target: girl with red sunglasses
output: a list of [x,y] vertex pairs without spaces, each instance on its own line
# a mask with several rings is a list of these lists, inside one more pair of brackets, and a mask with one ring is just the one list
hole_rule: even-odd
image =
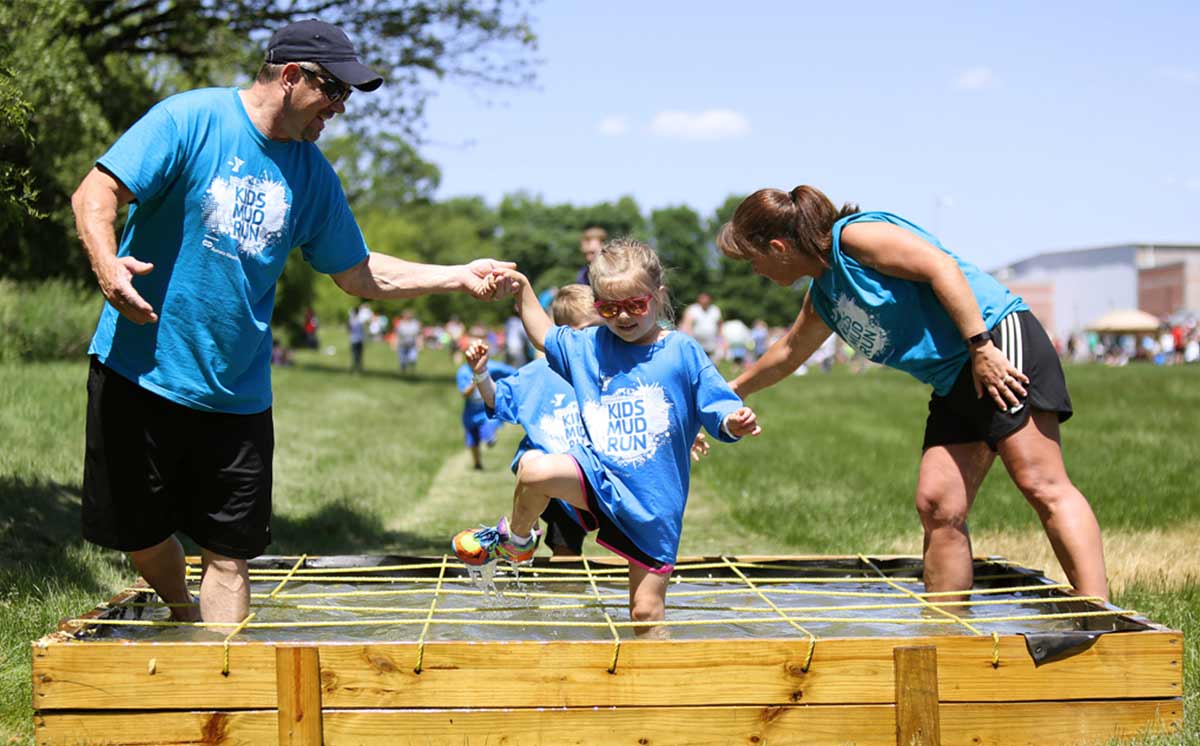
[[718,439],[729,443],[760,432],[754,412],[741,403],[694,339],[659,325],[670,311],[661,263],[652,249],[636,241],[618,240],[605,245],[588,269],[597,310],[605,325],[579,330],[551,325],[527,279],[513,269],[495,273],[501,283],[511,283],[529,340],[545,352],[549,367],[571,385],[587,440],[563,454],[546,454],[521,460],[512,513],[493,526],[461,531],[453,540],[456,556],[470,564],[484,564],[500,559],[521,563],[531,559],[538,544],[537,519],[552,497],[572,505],[583,528],[598,531],[597,542],[629,560],[631,620],[646,623],[635,628],[638,635],[662,636],[667,628],[653,624],[664,619],[667,583],[676,559],[690,477],[689,451],[701,427]]

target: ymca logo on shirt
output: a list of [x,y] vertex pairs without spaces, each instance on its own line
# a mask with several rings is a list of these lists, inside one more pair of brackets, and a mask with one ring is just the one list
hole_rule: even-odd
[[839,294],[836,305],[833,307],[831,315],[838,335],[854,348],[869,359],[876,360],[885,353],[889,345],[888,334],[871,315],[857,305],[852,297],[845,294]]
[[653,383],[617,389],[612,393],[603,394],[599,402],[589,401],[584,406],[583,416],[595,448],[619,463],[634,466],[644,463],[653,457],[660,446],[669,439],[669,404],[662,386]]
[[[261,254],[281,237],[289,208],[286,188],[283,183],[251,176],[231,176],[227,179],[218,177],[212,181],[203,201],[204,224],[210,235],[224,236],[236,243],[240,254],[253,257]],[[239,168],[245,162],[235,159]]]
[[[548,453],[566,453],[572,445],[585,443],[589,440],[580,415],[578,403],[570,400],[565,406],[556,408],[549,414],[544,415],[537,423],[537,428],[543,433],[545,440],[544,446]],[[554,394],[554,404],[559,404],[566,396],[562,394]]]

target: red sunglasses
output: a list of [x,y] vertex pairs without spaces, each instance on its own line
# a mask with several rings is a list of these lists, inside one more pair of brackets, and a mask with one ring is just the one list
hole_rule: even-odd
[[650,303],[654,296],[650,294],[617,300],[598,300],[594,302],[594,307],[602,318],[609,319],[617,317],[623,309],[629,316],[643,316],[649,311]]

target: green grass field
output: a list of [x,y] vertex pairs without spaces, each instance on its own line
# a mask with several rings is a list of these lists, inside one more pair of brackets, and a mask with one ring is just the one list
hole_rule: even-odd
[[[275,553],[443,553],[457,528],[497,518],[509,506],[513,479],[506,468],[520,434],[507,427],[495,449],[485,453],[486,471],[472,472],[459,425],[460,401],[445,352],[426,352],[417,375],[401,378],[385,345],[368,345],[366,374],[350,375],[343,339],[338,356],[300,351],[295,366],[275,371]],[[856,375],[844,370],[792,379],[752,398],[765,434],[738,445],[715,444],[709,457],[693,469],[693,490],[685,522],[682,553],[880,553],[919,548],[920,527],[911,503],[928,389],[901,374],[875,369]],[[1200,368],[1072,367],[1067,372],[1077,414],[1063,429],[1067,464],[1075,483],[1090,497],[1106,535],[1122,539],[1109,545],[1109,572],[1123,576],[1115,602],[1186,632],[1186,734],[1144,741],[1200,746],[1200,577],[1193,538],[1200,527],[1200,417]],[[86,362],[29,365],[0,365],[0,728],[0,743],[32,743],[29,643],[52,629],[58,619],[90,609],[134,577],[123,557],[79,540],[78,508],[82,470]],[[977,554],[1001,553],[979,537],[1015,537],[1040,549],[1045,543],[1033,513],[997,465],[982,488],[972,518]],[[1038,565],[1059,578],[1058,567]]]

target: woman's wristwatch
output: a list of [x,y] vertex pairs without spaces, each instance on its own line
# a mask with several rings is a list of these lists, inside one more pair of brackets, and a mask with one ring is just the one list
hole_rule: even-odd
[[991,335],[990,331],[986,330],[977,334],[973,335],[965,340],[967,347],[972,349],[983,344],[985,342],[991,341]]

